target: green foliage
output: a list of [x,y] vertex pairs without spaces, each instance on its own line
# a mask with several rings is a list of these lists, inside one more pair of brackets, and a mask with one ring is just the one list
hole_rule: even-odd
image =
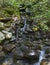
[[[47,31],[45,30],[49,30],[50,26],[49,28],[50,25],[47,24],[50,23],[49,19],[50,21],[50,1],[48,0],[1,0],[5,3],[7,3],[7,5],[10,4],[8,5],[12,7],[13,5],[14,10],[16,10],[15,14],[18,13],[20,14],[19,8],[20,4],[24,4],[25,6],[24,7],[26,14],[26,15],[30,14],[29,17],[31,15],[37,24],[41,29]],[[40,21],[40,25],[39,23]],[[48,21],[49,21],[49,22],[48,23]],[[41,26],[41,24],[42,24],[42,25]]]

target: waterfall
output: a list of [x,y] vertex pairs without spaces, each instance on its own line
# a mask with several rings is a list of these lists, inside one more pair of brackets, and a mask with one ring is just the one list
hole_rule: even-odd
[[39,61],[32,65],[40,65],[40,64],[42,60],[43,58],[44,60],[45,50],[46,49],[42,49],[40,52]]
[[41,62],[44,57],[45,53],[45,50],[44,49],[40,51],[39,62]]
[[24,26],[25,27],[21,28],[21,31],[25,31],[27,25],[26,22],[26,18],[24,17],[23,16]]

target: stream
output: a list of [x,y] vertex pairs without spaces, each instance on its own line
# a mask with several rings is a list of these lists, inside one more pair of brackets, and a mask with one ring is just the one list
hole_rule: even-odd
[[[42,60],[43,59],[44,59],[45,52],[45,48],[43,48],[40,52],[39,58],[38,62],[30,64],[31,65],[40,65],[40,64]],[[24,27],[20,29],[24,32],[26,29],[27,23],[26,22],[26,18],[23,17],[24,25]],[[34,54],[32,53],[31,53],[32,55]]]
[[43,58],[44,60],[45,50],[46,49],[42,49],[40,52],[39,59],[40,60],[36,63],[32,65],[40,65],[40,64],[42,60]]
[[21,31],[25,32],[23,31],[25,31],[27,26],[26,19],[27,18],[23,17],[22,18],[24,22],[24,26],[25,27],[21,28]]
[[[39,48],[39,45],[38,45],[39,43],[38,42],[39,42],[39,38],[38,41],[37,40],[32,40],[32,37],[34,37],[34,34],[32,34],[32,31],[31,32],[30,31],[27,31],[27,26],[28,26],[28,29],[29,29],[29,26],[27,25],[27,20],[26,17],[24,17],[22,18],[24,25],[22,28],[19,29],[19,30],[16,28],[17,30],[15,32],[16,35],[15,35],[15,39],[17,42],[16,43],[7,44],[5,52],[8,51],[6,54],[6,56],[4,61],[2,65],[40,65],[42,60],[45,59],[45,52],[46,52],[46,50],[48,47],[45,46],[44,44],[45,47],[43,47],[41,48],[41,45],[43,44],[42,42],[41,42],[42,40],[40,41],[40,48]],[[20,34],[18,33],[20,29]],[[24,32],[27,32],[27,33],[24,33]],[[19,36],[21,34],[21,36]],[[19,40],[18,38],[20,38]],[[13,44],[13,46],[11,44]],[[31,35],[31,38],[30,35]],[[10,51],[9,51],[10,48]],[[35,35],[37,35],[35,34]],[[36,47],[36,46],[38,46]],[[11,48],[13,48],[11,49]],[[22,34],[21,34],[22,33]],[[24,34],[23,34],[24,33]],[[35,39],[35,38],[34,38]],[[17,39],[17,40],[16,40]],[[31,40],[30,40],[31,39]],[[31,40],[32,40],[32,41]],[[41,43],[42,43],[42,44]],[[15,45],[15,46],[14,45]],[[12,46],[12,47],[11,47]],[[7,48],[8,47],[8,48]],[[8,49],[8,50],[7,50]]]

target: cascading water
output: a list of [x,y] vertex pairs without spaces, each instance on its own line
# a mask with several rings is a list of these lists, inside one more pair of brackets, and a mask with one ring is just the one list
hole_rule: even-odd
[[32,65],[40,65],[40,64],[42,60],[43,58],[44,60],[45,50],[46,49],[42,49],[40,52],[39,61],[36,63]]
[[45,50],[44,49],[40,51],[39,63],[40,62],[41,62],[44,57],[45,53]]
[[24,17],[23,16],[24,26],[25,27],[21,28],[21,31],[25,31],[27,25],[26,22],[26,18]]
[[[45,52],[45,48],[44,48],[40,51],[39,60],[39,61],[33,64],[30,65],[40,65],[40,64],[42,60],[43,59],[44,59]],[[22,29],[21,27],[21,31],[24,32],[25,32],[27,25],[26,20],[27,22],[26,17],[22,17],[23,22],[24,20],[24,25]],[[32,53],[31,53],[32,55],[34,54]],[[23,37],[24,37],[24,36],[23,35]]]

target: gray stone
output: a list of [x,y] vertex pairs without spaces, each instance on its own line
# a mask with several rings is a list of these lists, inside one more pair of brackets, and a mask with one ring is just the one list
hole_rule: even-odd
[[12,37],[12,33],[10,32],[9,31],[6,35],[6,39],[11,39]]
[[15,44],[6,44],[3,46],[3,50],[4,49],[7,51],[11,51],[15,46]]
[[1,32],[0,33],[0,43],[5,39],[5,35]]
[[16,47],[16,48],[12,50],[13,54],[16,59],[22,59],[24,55],[23,54],[23,53],[20,48]]
[[30,51],[30,52],[24,55],[25,58],[29,60],[33,60],[37,61],[39,58],[39,53],[37,51],[31,50]]

